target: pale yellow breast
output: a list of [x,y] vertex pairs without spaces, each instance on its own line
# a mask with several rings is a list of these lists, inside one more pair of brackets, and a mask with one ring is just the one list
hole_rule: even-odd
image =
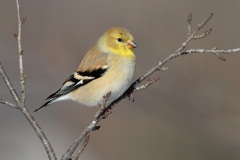
[[115,62],[113,63],[109,63],[109,68],[105,74],[101,77],[91,82],[77,90],[74,91],[70,94],[74,94],[74,97],[78,97],[73,99],[74,100],[82,104],[89,106],[97,106],[97,105],[102,103],[103,99],[103,96],[107,94],[108,92],[112,92],[109,99],[108,104],[115,100],[116,99],[124,93],[126,89],[130,86],[135,70],[135,59],[128,59],[130,58],[125,59],[121,57],[118,55],[112,55],[114,56],[109,55],[109,58],[110,62]]

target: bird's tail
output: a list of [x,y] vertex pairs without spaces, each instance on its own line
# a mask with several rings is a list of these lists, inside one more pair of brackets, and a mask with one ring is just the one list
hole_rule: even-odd
[[46,98],[47,102],[45,103],[40,107],[33,111],[35,112],[45,107],[54,102],[65,100],[69,99],[68,98],[68,96],[63,94],[64,93],[58,93],[62,90],[60,88],[59,90],[52,94],[48,97]]
[[33,111],[36,112],[41,109],[45,107],[51,103],[52,101],[52,99],[49,100],[40,107]]

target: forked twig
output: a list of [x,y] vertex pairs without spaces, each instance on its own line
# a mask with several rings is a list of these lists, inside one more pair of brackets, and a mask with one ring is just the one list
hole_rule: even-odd
[[[101,127],[96,125],[101,121],[99,120],[106,118],[105,112],[107,112],[108,106],[106,109],[106,104],[108,100],[110,95],[111,95],[111,92],[109,92],[103,97],[103,101],[101,105],[100,104],[100,108],[95,115],[92,121],[85,129],[77,139],[75,139],[75,140],[68,149],[63,155],[61,159],[62,160],[69,160],[77,148],[78,146],[92,130],[97,130]],[[86,147],[85,145],[84,149]],[[81,151],[80,155],[82,153]],[[78,156],[80,156],[79,154]],[[87,146],[87,143],[86,144]]]

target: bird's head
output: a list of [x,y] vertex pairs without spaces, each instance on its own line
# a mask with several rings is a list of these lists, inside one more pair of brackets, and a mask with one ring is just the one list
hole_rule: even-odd
[[101,37],[99,40],[101,47],[103,50],[111,53],[120,54],[121,56],[128,57],[134,57],[133,48],[137,48],[137,46],[133,41],[133,37],[129,31],[127,29],[119,27],[114,27],[109,29],[101,36]]

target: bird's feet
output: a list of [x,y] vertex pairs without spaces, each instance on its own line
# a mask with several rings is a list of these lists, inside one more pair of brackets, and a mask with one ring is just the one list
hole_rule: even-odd
[[98,105],[100,106],[103,118],[104,119],[106,119],[108,115],[112,113],[110,107],[109,109],[107,105],[106,107],[107,101],[108,101],[111,94],[111,92],[108,92],[107,94],[103,96],[103,103]]
[[130,101],[132,98],[132,102],[134,102],[134,97],[133,93],[134,89],[135,88],[131,87],[126,91],[125,95],[126,93],[126,95],[129,99]]

